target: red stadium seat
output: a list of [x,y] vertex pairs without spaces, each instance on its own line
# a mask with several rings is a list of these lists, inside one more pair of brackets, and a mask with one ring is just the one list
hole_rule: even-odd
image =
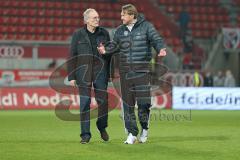
[[198,38],[201,37],[201,32],[199,30],[195,30],[195,32],[194,29],[192,34],[193,36],[194,37]]
[[158,2],[163,5],[166,5],[167,4],[167,0],[159,0]]
[[36,1],[36,8],[41,8],[39,9],[45,8],[45,1]]
[[45,9],[45,16],[49,17],[53,17],[55,14],[55,10],[51,9],[47,9],[46,11]]
[[25,9],[20,9],[18,15],[21,16],[26,16],[27,15],[27,11],[29,10]]
[[63,3],[61,2],[55,2],[55,8],[58,9],[62,9],[63,7]]
[[56,26],[61,26],[63,22],[64,21],[60,18],[54,18],[53,20],[53,24]]
[[72,11],[68,10],[66,10],[64,11],[62,16],[68,18],[72,16]]
[[33,17],[29,17],[28,19],[28,23],[27,21],[28,25],[30,25],[32,26],[36,24],[37,19]]
[[73,19],[74,18],[78,18],[82,17],[82,16],[80,12],[81,11],[73,11],[72,14]]
[[35,9],[29,9],[28,12],[28,16],[33,16],[31,17],[37,16],[37,10]]
[[22,1],[17,5],[21,8],[27,8],[28,6],[28,1]]
[[[120,12],[121,8],[121,5],[117,3],[113,3],[115,4],[111,4],[111,10],[118,11]],[[120,14],[120,13],[119,12],[119,14]]]
[[71,28],[67,27],[64,27],[63,30],[63,34],[68,35],[72,34]]
[[28,1],[28,5],[27,8],[36,8],[37,6],[37,2],[33,1]]
[[199,16],[199,20],[202,21],[208,21],[208,15],[206,14],[200,14]]
[[80,20],[76,18],[77,19],[72,19],[71,21],[71,25],[77,27],[81,26],[80,25]]
[[107,27],[113,27],[113,22],[112,21],[104,20],[106,21],[102,21],[100,22],[102,26]]
[[11,7],[15,8],[15,10],[18,6],[19,8],[19,3],[22,3],[18,1],[12,1],[11,3]]
[[54,28],[49,26],[45,26],[47,27],[44,27],[44,33],[48,35],[53,34],[54,34],[55,26]]
[[10,8],[9,11],[10,9],[9,14],[9,15],[14,16],[18,16],[18,14],[19,10],[14,8]]
[[27,27],[23,26],[18,26],[18,31],[21,35],[22,34],[26,33],[27,29]]
[[174,38],[172,39],[172,43],[174,46],[178,46],[182,44],[181,43],[180,39],[176,38]]
[[16,38],[15,34],[8,33],[6,36],[6,39],[12,40],[16,39]]
[[69,2],[62,2],[62,9],[66,10],[66,11],[71,9],[70,4]]
[[67,26],[71,25],[71,19],[67,18],[64,18],[63,21],[63,25]]
[[216,20],[216,15],[212,15],[214,14],[208,16],[208,21],[215,22]]
[[52,1],[46,1],[45,6],[46,8],[53,9],[55,8],[55,3]]
[[[35,32],[37,34],[44,34],[44,27],[40,26],[41,27],[36,27]],[[30,27],[30,29],[32,28],[34,27]]]
[[[26,30],[28,34],[35,34],[36,30],[37,32],[36,27],[31,26],[27,26],[27,30]],[[39,28],[39,27],[38,26],[38,28]]]
[[170,37],[171,35],[171,34],[170,30],[164,30],[162,33],[164,37]]
[[161,21],[155,21],[155,25],[156,29],[158,29],[162,28],[163,25]]
[[72,8],[70,9],[77,10],[83,9],[83,5],[77,2],[72,2],[70,7]]
[[11,6],[10,5],[10,1],[2,1],[0,4],[3,8]]
[[55,12],[55,16],[60,17],[62,17],[64,15],[63,10],[56,10]]
[[45,20],[45,25],[49,26],[53,25],[53,18],[50,17]]

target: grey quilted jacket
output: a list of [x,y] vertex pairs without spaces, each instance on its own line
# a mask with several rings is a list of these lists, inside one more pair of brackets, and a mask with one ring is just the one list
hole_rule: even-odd
[[162,37],[160,36],[158,32],[151,23],[146,20],[143,16],[144,15],[139,15],[136,22],[131,31],[130,32],[126,25],[122,25],[118,27],[114,35],[113,41],[117,44],[118,48],[119,58],[119,67],[120,73],[123,72],[135,71],[136,72],[149,72],[149,65],[148,65],[152,57],[151,52],[151,46],[155,49],[158,54],[163,47],[164,49],[164,45]]

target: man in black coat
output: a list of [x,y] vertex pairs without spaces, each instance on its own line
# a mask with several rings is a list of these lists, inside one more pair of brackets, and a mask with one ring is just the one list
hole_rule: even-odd
[[[119,52],[119,68],[121,88],[121,93],[122,95],[125,127],[128,132],[128,136],[125,142],[127,144],[134,144],[137,138],[138,132],[139,132],[136,121],[136,117],[134,111],[134,107],[137,101],[138,109],[138,115],[142,129],[141,134],[138,141],[143,143],[147,141],[149,120],[151,101],[150,88],[151,90],[150,81],[150,72],[151,72],[149,67],[152,56],[151,53],[151,47],[154,47],[158,54],[158,56],[166,56],[166,49],[164,48],[163,39],[159,35],[157,31],[151,23],[145,20],[143,16],[139,15],[135,6],[131,4],[129,4],[122,7],[121,18],[123,24],[118,27],[114,35],[113,42],[115,46],[119,46],[115,52]],[[107,48],[103,47],[99,50],[101,54],[109,54]]]
[[106,132],[106,128],[108,124],[108,98],[107,89],[109,73],[109,57],[99,54],[98,47],[103,45],[110,40],[108,31],[103,28],[99,26],[99,16],[95,9],[88,9],[83,14],[84,18],[85,26],[81,28],[74,32],[71,43],[70,50],[70,58],[68,65],[68,73],[69,71],[68,79],[71,85],[79,87],[80,101],[80,109],[81,131],[81,143],[84,144],[89,142],[91,137],[90,126],[90,113],[91,93],[91,89],[94,88],[95,98],[98,104],[98,112],[97,127],[100,132],[101,137],[104,141],[108,141],[109,139],[108,133]]

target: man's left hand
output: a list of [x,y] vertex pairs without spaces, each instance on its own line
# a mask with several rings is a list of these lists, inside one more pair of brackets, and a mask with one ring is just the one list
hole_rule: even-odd
[[163,57],[167,55],[166,48],[162,48],[164,49],[161,49],[158,55],[159,57]]
[[97,48],[99,53],[103,55],[104,53],[105,55],[106,51],[104,46],[101,42],[98,48],[97,46]]

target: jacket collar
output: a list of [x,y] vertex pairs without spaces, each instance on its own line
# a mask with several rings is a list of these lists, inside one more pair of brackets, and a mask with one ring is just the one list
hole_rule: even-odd
[[90,40],[86,31],[86,27],[83,27],[80,31],[89,44],[91,45]]
[[[91,44],[90,39],[89,39],[87,31],[87,26],[85,25],[81,31],[81,33],[82,33],[84,37],[91,46]],[[95,32],[99,33],[100,32],[100,28],[98,27],[97,27]]]
[[145,21],[145,19],[144,15],[140,13],[137,18],[137,23],[136,21],[135,26],[139,25],[140,24]]

